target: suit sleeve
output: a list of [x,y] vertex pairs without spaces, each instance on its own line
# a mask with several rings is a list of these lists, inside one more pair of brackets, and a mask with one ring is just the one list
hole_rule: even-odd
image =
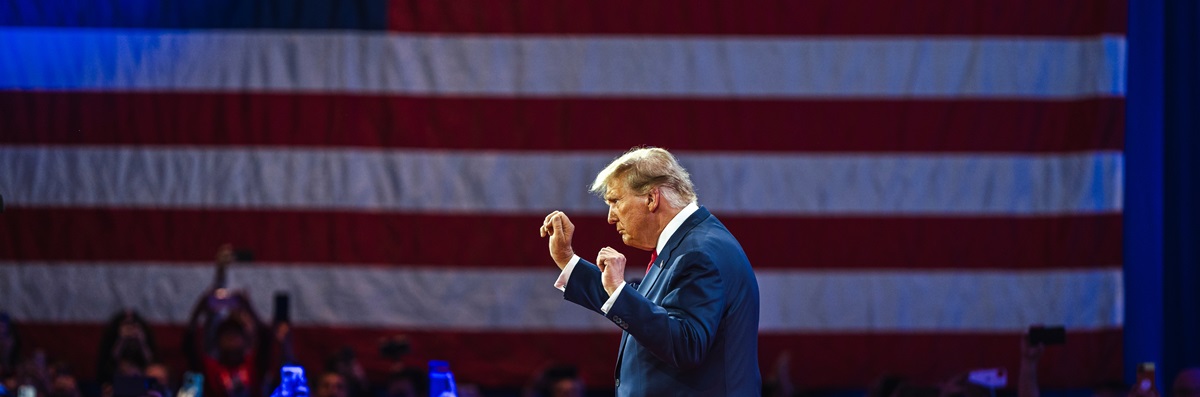
[[[571,274],[564,291],[564,299],[572,302],[603,315],[602,306],[609,298],[607,291],[603,288],[601,272],[595,264],[581,258],[576,264]],[[622,288],[627,291],[633,288]]]
[[669,278],[671,284],[666,286],[667,294],[660,305],[655,304],[633,288],[625,288],[606,316],[626,330],[642,347],[667,364],[680,369],[688,369],[700,364],[710,349],[722,317],[726,298],[722,279],[710,256],[702,252],[690,252],[673,259],[675,263],[670,266],[673,276]]

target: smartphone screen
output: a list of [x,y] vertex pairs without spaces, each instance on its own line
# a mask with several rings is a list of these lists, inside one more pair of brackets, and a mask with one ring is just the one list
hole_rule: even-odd
[[177,393],[177,397],[203,397],[203,383],[204,382],[203,375],[193,372],[185,372],[183,379],[183,384]]
[[253,251],[248,249],[234,249],[234,258],[236,262],[245,263],[253,262],[255,256]]
[[1061,326],[1046,327],[1042,326],[1034,326],[1029,328],[1028,335],[1028,340],[1030,345],[1035,345],[1039,344],[1048,345],[1059,345],[1065,343],[1065,328]]
[[1156,391],[1157,389],[1155,385],[1155,365],[1151,362],[1147,362],[1137,365],[1136,383],[1137,382],[1136,386],[1138,390],[1143,392]]
[[288,294],[284,292],[277,292],[274,297],[273,319],[276,324],[290,322],[290,298]]

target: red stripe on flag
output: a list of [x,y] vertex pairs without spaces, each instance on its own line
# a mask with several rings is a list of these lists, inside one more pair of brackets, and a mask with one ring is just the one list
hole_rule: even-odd
[[926,0],[918,2],[901,2],[881,0],[846,2],[831,0],[797,2],[785,0],[747,3],[727,0],[604,1],[503,0],[475,2],[449,2],[433,0],[389,0],[388,30],[414,32],[510,34],[620,34],[705,35],[1020,35],[1043,36],[1090,35],[1105,33],[1124,33],[1127,28],[1127,6],[1125,0],[1066,0],[1049,2],[1033,0],[997,1]]
[[1124,99],[1104,98],[1070,101],[980,100],[853,100],[599,99],[507,99],[288,94],[5,92],[0,93],[0,131],[7,131],[0,144],[70,144],[330,146],[488,150],[608,150],[616,152],[646,144],[680,150],[839,152],[1050,152],[1123,149]]
[[[398,334],[409,336],[413,352],[403,360],[407,365],[421,369],[429,359],[448,359],[459,381],[491,387],[517,388],[526,384],[537,370],[552,362],[577,365],[590,388],[611,389],[619,336],[616,329],[610,333],[499,332],[419,331],[392,329],[296,327],[293,336],[298,358],[313,374],[322,372],[323,360],[337,353],[344,346],[352,347],[373,380],[381,381],[390,365],[378,355],[379,339]],[[882,374],[895,374],[910,378],[914,384],[935,384],[971,369],[1003,367],[1014,377],[1018,366],[1019,334],[899,333],[881,332],[869,334],[761,334],[759,339],[760,367],[765,377],[771,376],[776,358],[785,351],[792,355],[790,376],[803,388],[863,389]],[[1084,388],[1121,379],[1122,332],[1118,330],[1086,331],[1069,330],[1066,345],[1049,347],[1040,364],[1039,383],[1044,388]],[[63,360],[85,378],[93,378],[101,328],[99,324],[34,324],[20,324],[18,334],[25,349],[45,348],[50,360]],[[161,358],[181,372],[184,367],[181,351],[182,326],[154,326]]]
[[[211,261],[216,247],[225,242],[254,250],[257,260],[271,262],[388,264],[414,264],[447,266],[526,267],[550,266],[545,240],[538,237],[542,215],[463,215],[297,211],[187,210],[44,208],[11,208],[0,220],[0,226],[8,238],[0,240],[0,260],[118,261]],[[1095,268],[1116,266],[1122,262],[1122,222],[1120,214],[1043,217],[771,217],[723,216],[717,215],[739,239],[756,268],[803,269],[807,268],[988,269]],[[623,247],[617,234],[602,216],[573,216],[577,228],[574,245],[584,258],[604,246]],[[630,248],[624,249],[632,258],[643,254]],[[504,260],[497,261],[496,252],[504,252]]]
[[[815,388],[864,388],[884,373],[899,375],[909,379],[916,384],[933,386],[973,369],[1004,367],[1008,369],[1010,386],[1015,387],[1020,355],[1020,334],[931,333],[896,333],[880,332],[868,334],[760,334],[760,365],[765,377],[771,373],[771,364],[782,351],[791,353],[792,378],[802,385]],[[1088,331],[1069,330],[1066,345],[1048,347],[1039,367],[1039,386],[1046,388],[1084,388],[1122,379],[1122,332],[1118,330]]]

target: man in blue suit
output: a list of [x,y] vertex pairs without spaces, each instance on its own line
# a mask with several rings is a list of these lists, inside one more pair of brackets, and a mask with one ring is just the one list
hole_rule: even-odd
[[550,255],[562,271],[555,286],[564,291],[564,298],[603,315],[624,331],[617,361],[616,378],[617,396],[761,396],[761,380],[757,356],[759,297],[757,281],[747,257],[737,240],[706,208],[698,206],[690,176],[668,151],[657,148],[636,148],[617,158],[598,174],[590,190],[603,198],[609,207],[608,219],[628,246],[652,252],[650,264],[641,284],[626,284],[624,277],[626,257],[610,247],[601,248],[594,265],[576,256],[570,242],[575,228],[564,212],[556,211],[547,216],[539,232],[549,239]]

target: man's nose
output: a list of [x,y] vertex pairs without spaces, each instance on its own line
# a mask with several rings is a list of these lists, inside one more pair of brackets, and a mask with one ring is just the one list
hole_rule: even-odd
[[618,218],[617,220],[616,214],[613,208],[610,207],[608,214],[607,220],[609,224],[613,224],[617,223]]

